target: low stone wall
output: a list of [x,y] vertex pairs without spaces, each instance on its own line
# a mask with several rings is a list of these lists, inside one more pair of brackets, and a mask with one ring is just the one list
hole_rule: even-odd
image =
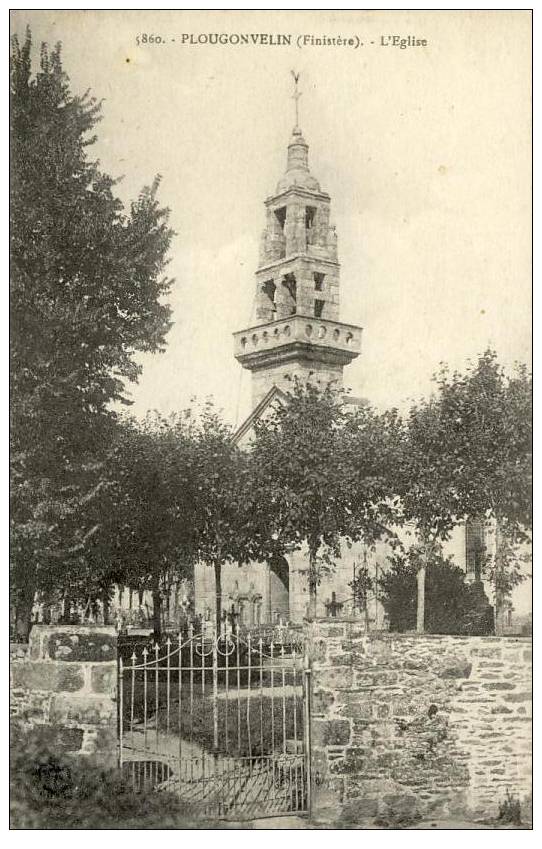
[[524,810],[531,792],[531,640],[527,638],[470,637],[377,633],[367,635],[356,622],[325,621],[306,624],[313,672],[312,737],[313,808],[316,815],[357,820],[376,817],[389,822],[418,817],[451,817],[490,818],[498,815],[498,807],[508,791],[522,801]]
[[117,725],[116,702],[117,680],[117,635],[113,627],[53,626],[37,625],[32,628],[27,649],[10,651],[11,717],[26,728],[42,725],[50,726],[54,732],[55,747],[58,751],[96,756],[102,763],[115,764],[117,748]]

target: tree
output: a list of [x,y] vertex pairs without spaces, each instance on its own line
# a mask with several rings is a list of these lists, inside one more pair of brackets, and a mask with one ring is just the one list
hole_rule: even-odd
[[255,501],[255,491],[252,485],[252,470],[248,455],[240,450],[234,442],[231,429],[222,420],[211,404],[207,404],[202,411],[194,431],[193,475],[195,548],[198,559],[213,566],[215,578],[215,612],[217,629],[219,628],[222,614],[222,566],[228,562],[244,563],[262,558],[262,516]]
[[[119,428],[110,469],[111,484],[109,517],[103,516],[95,553],[107,567],[103,577],[105,584],[119,583],[140,589],[151,589],[153,598],[154,631],[157,638],[161,632],[163,599],[169,591],[171,574],[187,577],[193,565],[195,550],[194,440],[189,412],[170,416],[148,415],[142,423],[126,418]],[[92,550],[89,555],[90,563],[94,560]]]
[[91,519],[92,503],[104,491],[107,452],[115,422],[110,402],[128,403],[124,383],[136,381],[141,370],[133,356],[139,351],[161,351],[169,325],[170,308],[162,301],[172,284],[163,274],[172,233],[167,224],[168,212],[157,203],[158,179],[141,193],[127,213],[114,193],[115,182],[87,154],[96,137],[91,134],[100,117],[100,104],[88,94],[74,95],[62,66],[60,44],[51,51],[42,44],[38,73],[31,75],[31,39],[28,31],[24,42],[12,41],[10,89],[11,103],[11,286],[10,315],[12,328],[10,359],[12,511],[12,586],[22,620],[28,621],[35,590],[52,584],[69,587],[97,530]]
[[[493,612],[485,597],[480,594],[480,585],[466,583],[464,572],[449,559],[444,558],[441,552],[432,556],[431,568],[427,571],[425,590],[427,605],[425,628],[428,633],[478,635],[493,633]],[[413,546],[407,554],[397,553],[390,558],[391,566],[379,579],[381,599],[388,618],[390,631],[404,632],[415,629],[417,621],[417,577],[420,567],[420,560],[424,561],[424,551]]]
[[495,625],[497,634],[502,634],[505,601],[512,589],[522,578],[519,568],[518,543],[529,541],[532,524],[532,379],[525,365],[518,366],[510,377],[499,364],[495,351],[488,350],[462,374],[443,368],[437,378],[438,392],[438,416],[442,433],[446,435],[445,448],[448,461],[452,463],[458,502],[458,514],[472,518],[483,517],[495,524],[495,558],[490,570],[495,596]]
[[323,390],[310,383],[295,381],[286,403],[277,407],[269,416],[257,422],[251,454],[261,513],[266,517],[268,544],[276,546],[280,553],[306,548],[308,555],[309,615],[316,616],[317,588],[323,576],[333,570],[335,561],[340,555],[342,541],[350,542],[362,538],[370,545],[386,532],[393,510],[388,502],[390,494],[384,470],[378,468],[378,453],[383,447],[385,430],[382,419],[367,407],[355,413],[348,412],[337,392],[329,387]]
[[401,508],[401,522],[414,530],[417,541],[417,602],[416,631],[423,633],[425,625],[425,584],[428,567],[439,552],[442,542],[448,538],[461,513],[455,478],[456,460],[447,450],[447,436],[445,424],[441,421],[439,404],[434,398],[411,407],[401,443],[400,459],[397,465],[396,489],[399,495]]

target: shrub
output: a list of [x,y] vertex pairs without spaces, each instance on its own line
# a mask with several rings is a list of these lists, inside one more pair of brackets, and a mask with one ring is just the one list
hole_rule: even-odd
[[[467,584],[463,571],[448,560],[437,556],[427,567],[425,591],[425,629],[426,633],[446,634],[482,635],[494,633],[493,610],[480,583]],[[390,630],[401,632],[415,629],[417,600],[416,565],[405,556],[397,555],[391,559],[391,567],[380,579],[381,600],[388,616]]]
[[134,794],[117,770],[109,770],[93,765],[87,758],[57,754],[54,749],[55,737],[54,730],[46,727],[25,731],[14,725],[11,736],[10,815],[11,827],[15,829],[161,829],[213,827],[214,822],[198,821],[198,813],[172,794],[150,792]]

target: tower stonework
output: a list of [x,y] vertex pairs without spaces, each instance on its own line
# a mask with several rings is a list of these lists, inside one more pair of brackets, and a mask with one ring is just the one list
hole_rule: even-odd
[[293,378],[297,377],[303,382],[314,381],[322,385],[334,384],[338,390],[342,388],[343,368],[359,355],[361,344],[361,328],[339,322],[340,276],[335,228],[330,223],[330,196],[321,190],[319,183],[310,172],[308,162],[308,146],[300,130],[296,125],[289,144],[286,173],[278,183],[275,194],[266,200],[266,224],[262,236],[259,264],[256,274],[255,308],[256,324],[234,334],[235,356],[242,366],[252,372],[252,405],[254,410],[274,385],[287,392],[291,387]]

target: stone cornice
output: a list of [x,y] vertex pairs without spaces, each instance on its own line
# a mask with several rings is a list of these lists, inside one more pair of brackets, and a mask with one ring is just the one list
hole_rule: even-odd
[[266,207],[274,204],[278,201],[285,199],[290,195],[296,195],[306,199],[317,199],[322,201],[331,202],[331,196],[325,192],[317,191],[313,191],[300,186],[291,186],[286,190],[276,195],[269,196],[264,202]]
[[319,263],[337,268],[340,268],[340,263],[337,261],[310,254],[302,254],[298,253],[287,257],[283,257],[268,264],[264,265],[258,267],[256,273],[258,275],[262,272],[266,272],[281,266],[285,266],[292,262],[299,260],[309,263]]
[[283,345],[279,348],[269,349],[265,351],[255,351],[244,354],[235,354],[236,359],[241,363],[243,367],[251,371],[257,371],[292,362],[318,363],[326,365],[343,366],[347,365],[359,355],[359,351],[347,351],[339,348],[325,347],[309,343],[295,341],[287,345]]

